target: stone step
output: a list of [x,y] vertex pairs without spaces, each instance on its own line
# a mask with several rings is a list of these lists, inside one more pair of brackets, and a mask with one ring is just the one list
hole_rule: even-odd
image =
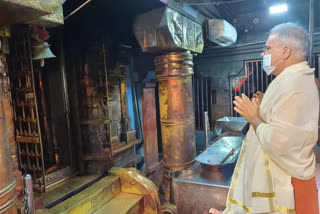
[[96,175],[76,176],[72,177],[61,183],[49,189],[44,193],[38,193],[34,192],[34,197],[36,209],[40,209],[49,208],[55,206],[68,198],[69,198],[90,186],[100,180],[102,177],[101,175],[95,174]]
[[120,179],[118,176],[107,176],[85,189],[55,206],[49,209],[50,213],[54,213],[77,214],[83,214],[92,213],[104,205],[109,201],[119,194],[121,186]]
[[91,214],[136,214],[143,213],[143,196],[121,192],[111,200],[94,212]]

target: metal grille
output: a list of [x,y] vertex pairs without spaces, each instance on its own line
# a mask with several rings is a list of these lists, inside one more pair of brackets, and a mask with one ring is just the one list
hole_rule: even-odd
[[315,69],[315,75],[319,80],[320,78],[320,73],[319,69],[320,61],[320,54],[317,54],[312,57],[314,57],[313,61],[314,65],[313,63],[314,66],[313,66]]
[[[239,116],[233,109],[234,106],[233,101],[235,96],[239,96],[243,93],[247,95],[250,99],[253,94],[257,91],[265,92],[268,86],[274,78],[274,75],[267,76],[262,67],[262,59],[258,60],[244,61],[244,76],[239,75],[243,70],[243,69],[238,72],[238,74],[230,77],[230,88],[231,116]],[[315,68],[315,77],[320,79],[320,69],[319,71],[320,63],[320,54],[315,54],[313,57],[313,66],[311,66]]]
[[200,75],[195,73],[194,77],[193,78],[193,91],[194,97],[193,95],[194,100],[195,122],[195,129],[198,130],[204,130],[204,112],[208,111],[209,117],[209,121],[211,121],[211,107],[210,84],[210,80],[207,78],[205,78]]
[[33,188],[38,191],[45,191],[46,184],[43,148],[42,127],[40,127],[40,117],[38,109],[39,97],[36,93],[35,78],[38,74],[38,71],[34,69],[32,62],[30,35],[28,32],[20,33],[16,38],[13,38],[12,47],[11,62],[11,68],[13,72],[11,73],[13,106],[14,110],[14,118],[16,130],[15,132],[18,151],[19,165],[23,173],[28,173],[32,175],[33,181]]
[[[244,63],[244,72],[243,69],[239,71],[237,75],[231,76],[230,77],[230,93],[231,115],[236,117],[239,116],[238,113],[233,110],[234,106],[233,101],[235,96],[238,96],[242,94],[246,94],[249,98],[251,98],[253,94],[257,91],[265,92],[269,84],[270,84],[274,77],[273,75],[268,76],[263,70],[262,65],[262,59],[258,60],[254,60],[246,61]],[[244,73],[244,75],[240,75]]]

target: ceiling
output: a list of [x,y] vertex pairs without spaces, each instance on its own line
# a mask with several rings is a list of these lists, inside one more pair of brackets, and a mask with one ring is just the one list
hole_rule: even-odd
[[[287,22],[295,22],[301,24],[307,29],[309,24],[309,0],[174,0],[178,3],[183,4],[187,4],[193,7],[209,18],[221,18],[226,20],[234,26],[235,26],[239,34],[263,32],[269,31],[272,27],[280,23]],[[288,11],[284,13],[270,15],[269,11],[269,6],[279,4],[281,3],[287,3],[288,7]],[[315,27],[319,29],[320,25],[320,16],[315,16]],[[315,0],[315,13],[320,7],[320,1]]]
[[[262,34],[267,32],[274,26],[280,23],[287,22],[296,22],[302,24],[307,30],[309,23],[309,7],[308,0],[119,0],[115,1],[105,0],[92,0],[87,5],[65,21],[65,27],[81,29],[84,25],[89,26],[90,31],[97,31],[98,27],[104,27],[110,30],[118,40],[137,45],[132,29],[134,18],[138,15],[156,8],[162,7],[166,3],[174,1],[178,5],[187,5],[192,7],[208,18],[216,18],[225,19],[237,29],[239,41],[243,38],[251,38],[248,40],[254,40],[256,34]],[[288,6],[288,11],[280,14],[271,15],[268,10],[270,5],[279,3],[280,2],[287,2]],[[66,16],[87,0],[67,0],[64,4],[64,15]],[[320,16],[315,16],[315,32],[318,32],[320,28]],[[320,10],[320,1],[315,0],[315,11]]]
[[209,18],[221,18],[225,19],[230,22],[240,14],[245,14],[264,9],[264,2],[259,0],[173,0],[178,4],[183,4],[188,5],[193,7],[199,11],[204,15]]
[[[108,32],[109,35],[113,37],[116,42],[138,46],[138,44],[133,34],[133,24],[135,16],[159,7],[164,6],[164,4],[158,0],[119,0],[115,1],[107,0],[91,0],[91,1],[65,21],[64,29],[68,29],[69,34],[73,33],[72,36],[83,37],[82,33],[90,36],[94,36],[96,32]],[[67,0],[63,6],[65,17],[88,0]]]

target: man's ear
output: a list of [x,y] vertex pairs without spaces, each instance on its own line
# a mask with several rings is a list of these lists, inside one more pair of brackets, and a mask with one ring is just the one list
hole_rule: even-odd
[[282,54],[282,59],[285,59],[289,58],[292,53],[292,52],[291,48],[285,46],[283,49]]

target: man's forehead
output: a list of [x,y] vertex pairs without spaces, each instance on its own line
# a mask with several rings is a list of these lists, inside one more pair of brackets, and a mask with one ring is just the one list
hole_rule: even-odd
[[272,45],[272,43],[273,45],[278,35],[275,33],[273,34],[272,34],[269,36],[265,45],[268,46]]

